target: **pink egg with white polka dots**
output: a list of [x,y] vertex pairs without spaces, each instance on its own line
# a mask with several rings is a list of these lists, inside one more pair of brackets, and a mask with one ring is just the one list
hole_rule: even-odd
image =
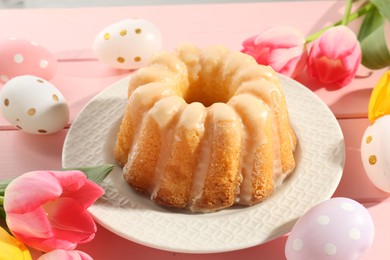
[[4,83],[17,76],[26,75],[32,75],[40,77],[49,81],[55,74],[57,69],[57,61],[54,55],[45,48],[37,43],[21,39],[9,39],[0,41],[0,81]]
[[371,247],[374,237],[374,224],[371,216],[365,207],[359,203],[349,198],[332,198],[317,205],[311,209],[303,216],[296,223],[288,237],[285,249],[285,253],[288,260],[314,259],[319,260],[357,260]]

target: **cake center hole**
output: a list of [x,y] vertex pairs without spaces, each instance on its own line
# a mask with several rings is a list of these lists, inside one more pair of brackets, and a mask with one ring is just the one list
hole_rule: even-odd
[[231,89],[227,85],[225,86],[218,82],[216,78],[211,77],[207,80],[199,80],[198,82],[194,82],[190,85],[184,98],[187,103],[198,102],[202,103],[206,107],[208,107],[215,103],[226,103],[232,97],[234,93],[231,93]]

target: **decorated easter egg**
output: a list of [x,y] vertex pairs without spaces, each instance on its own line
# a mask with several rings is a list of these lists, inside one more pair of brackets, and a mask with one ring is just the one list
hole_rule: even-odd
[[48,134],[56,132],[63,128],[67,123],[69,119],[69,107],[62,93],[53,85],[49,82],[36,76],[25,75],[16,77],[8,81],[1,90],[0,95],[0,110],[5,118],[13,125],[25,132],[33,134]]
[[0,81],[4,83],[14,77],[24,75],[34,75],[47,80],[51,79],[55,75],[57,68],[57,61],[54,55],[45,48],[37,43],[21,39],[8,39],[6,40],[0,41],[0,55],[1,59],[0,66]]
[[390,124],[390,115],[387,115],[377,118],[374,123],[368,126],[363,136],[361,144],[361,156],[364,168],[367,175],[373,184],[381,190],[386,192],[390,192],[390,138],[389,134]]
[[99,60],[112,67],[122,69],[136,69],[144,66],[151,56],[162,48],[162,43],[161,34],[158,28],[147,20],[139,19],[126,19],[113,24],[102,30],[96,37],[93,44],[93,51]]
[[316,205],[311,209],[297,221],[288,237],[285,248],[285,253],[288,260],[316,259],[317,260],[357,260],[369,249],[372,244],[374,236],[374,224],[371,216],[364,206],[354,200],[346,198],[332,198]]
[[376,84],[373,89],[369,100],[368,111],[368,118],[371,123],[375,123],[375,120],[385,115],[390,114],[390,70],[386,71]]

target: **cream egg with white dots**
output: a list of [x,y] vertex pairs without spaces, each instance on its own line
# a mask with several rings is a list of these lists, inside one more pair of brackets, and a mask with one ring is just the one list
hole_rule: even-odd
[[57,68],[57,62],[56,58],[49,50],[35,42],[27,41],[29,40],[11,38],[0,41],[0,81],[4,83],[16,76],[27,75],[33,75],[44,79],[49,80],[55,75]]
[[69,120],[69,107],[62,93],[51,83],[41,78],[35,76],[25,75],[15,77],[6,82],[0,92],[0,110],[4,117],[11,124],[17,128],[27,133],[41,135],[54,133],[64,128]]
[[294,226],[289,235],[285,247],[285,253],[288,260],[316,259],[317,260],[355,260],[360,258],[371,246],[374,238],[374,224],[370,214],[364,206],[354,200],[347,198],[332,198],[318,204],[301,217]]
[[137,69],[145,65],[151,56],[162,49],[162,39],[160,31],[155,25],[148,21],[143,19],[125,19],[110,25],[97,34],[93,44],[93,50],[97,58],[104,63],[111,67],[121,69]]
[[361,145],[361,157],[364,168],[367,175],[371,182],[378,188],[386,192],[390,192],[390,138],[389,134],[390,124],[390,115],[387,115],[377,118],[374,123],[368,126],[362,138]]

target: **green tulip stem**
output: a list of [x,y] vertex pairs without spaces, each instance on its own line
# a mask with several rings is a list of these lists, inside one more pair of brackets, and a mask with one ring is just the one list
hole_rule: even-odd
[[347,0],[345,12],[341,23],[342,25],[347,26],[349,22],[349,18],[351,13],[352,5],[352,0]]
[[[343,17],[343,19],[336,22],[326,27],[325,27],[319,31],[306,37],[306,43],[310,43],[310,42],[315,40],[327,30],[335,26],[342,25],[344,19],[347,19],[347,23],[351,22],[351,21],[355,20],[371,11],[371,10],[376,7],[370,2],[367,3],[360,8],[354,12],[351,13],[346,16]],[[352,1],[348,1],[348,3],[351,2],[352,4]]]
[[5,219],[6,214],[5,213],[3,204],[4,202],[4,196],[0,196],[0,217],[3,217]]

